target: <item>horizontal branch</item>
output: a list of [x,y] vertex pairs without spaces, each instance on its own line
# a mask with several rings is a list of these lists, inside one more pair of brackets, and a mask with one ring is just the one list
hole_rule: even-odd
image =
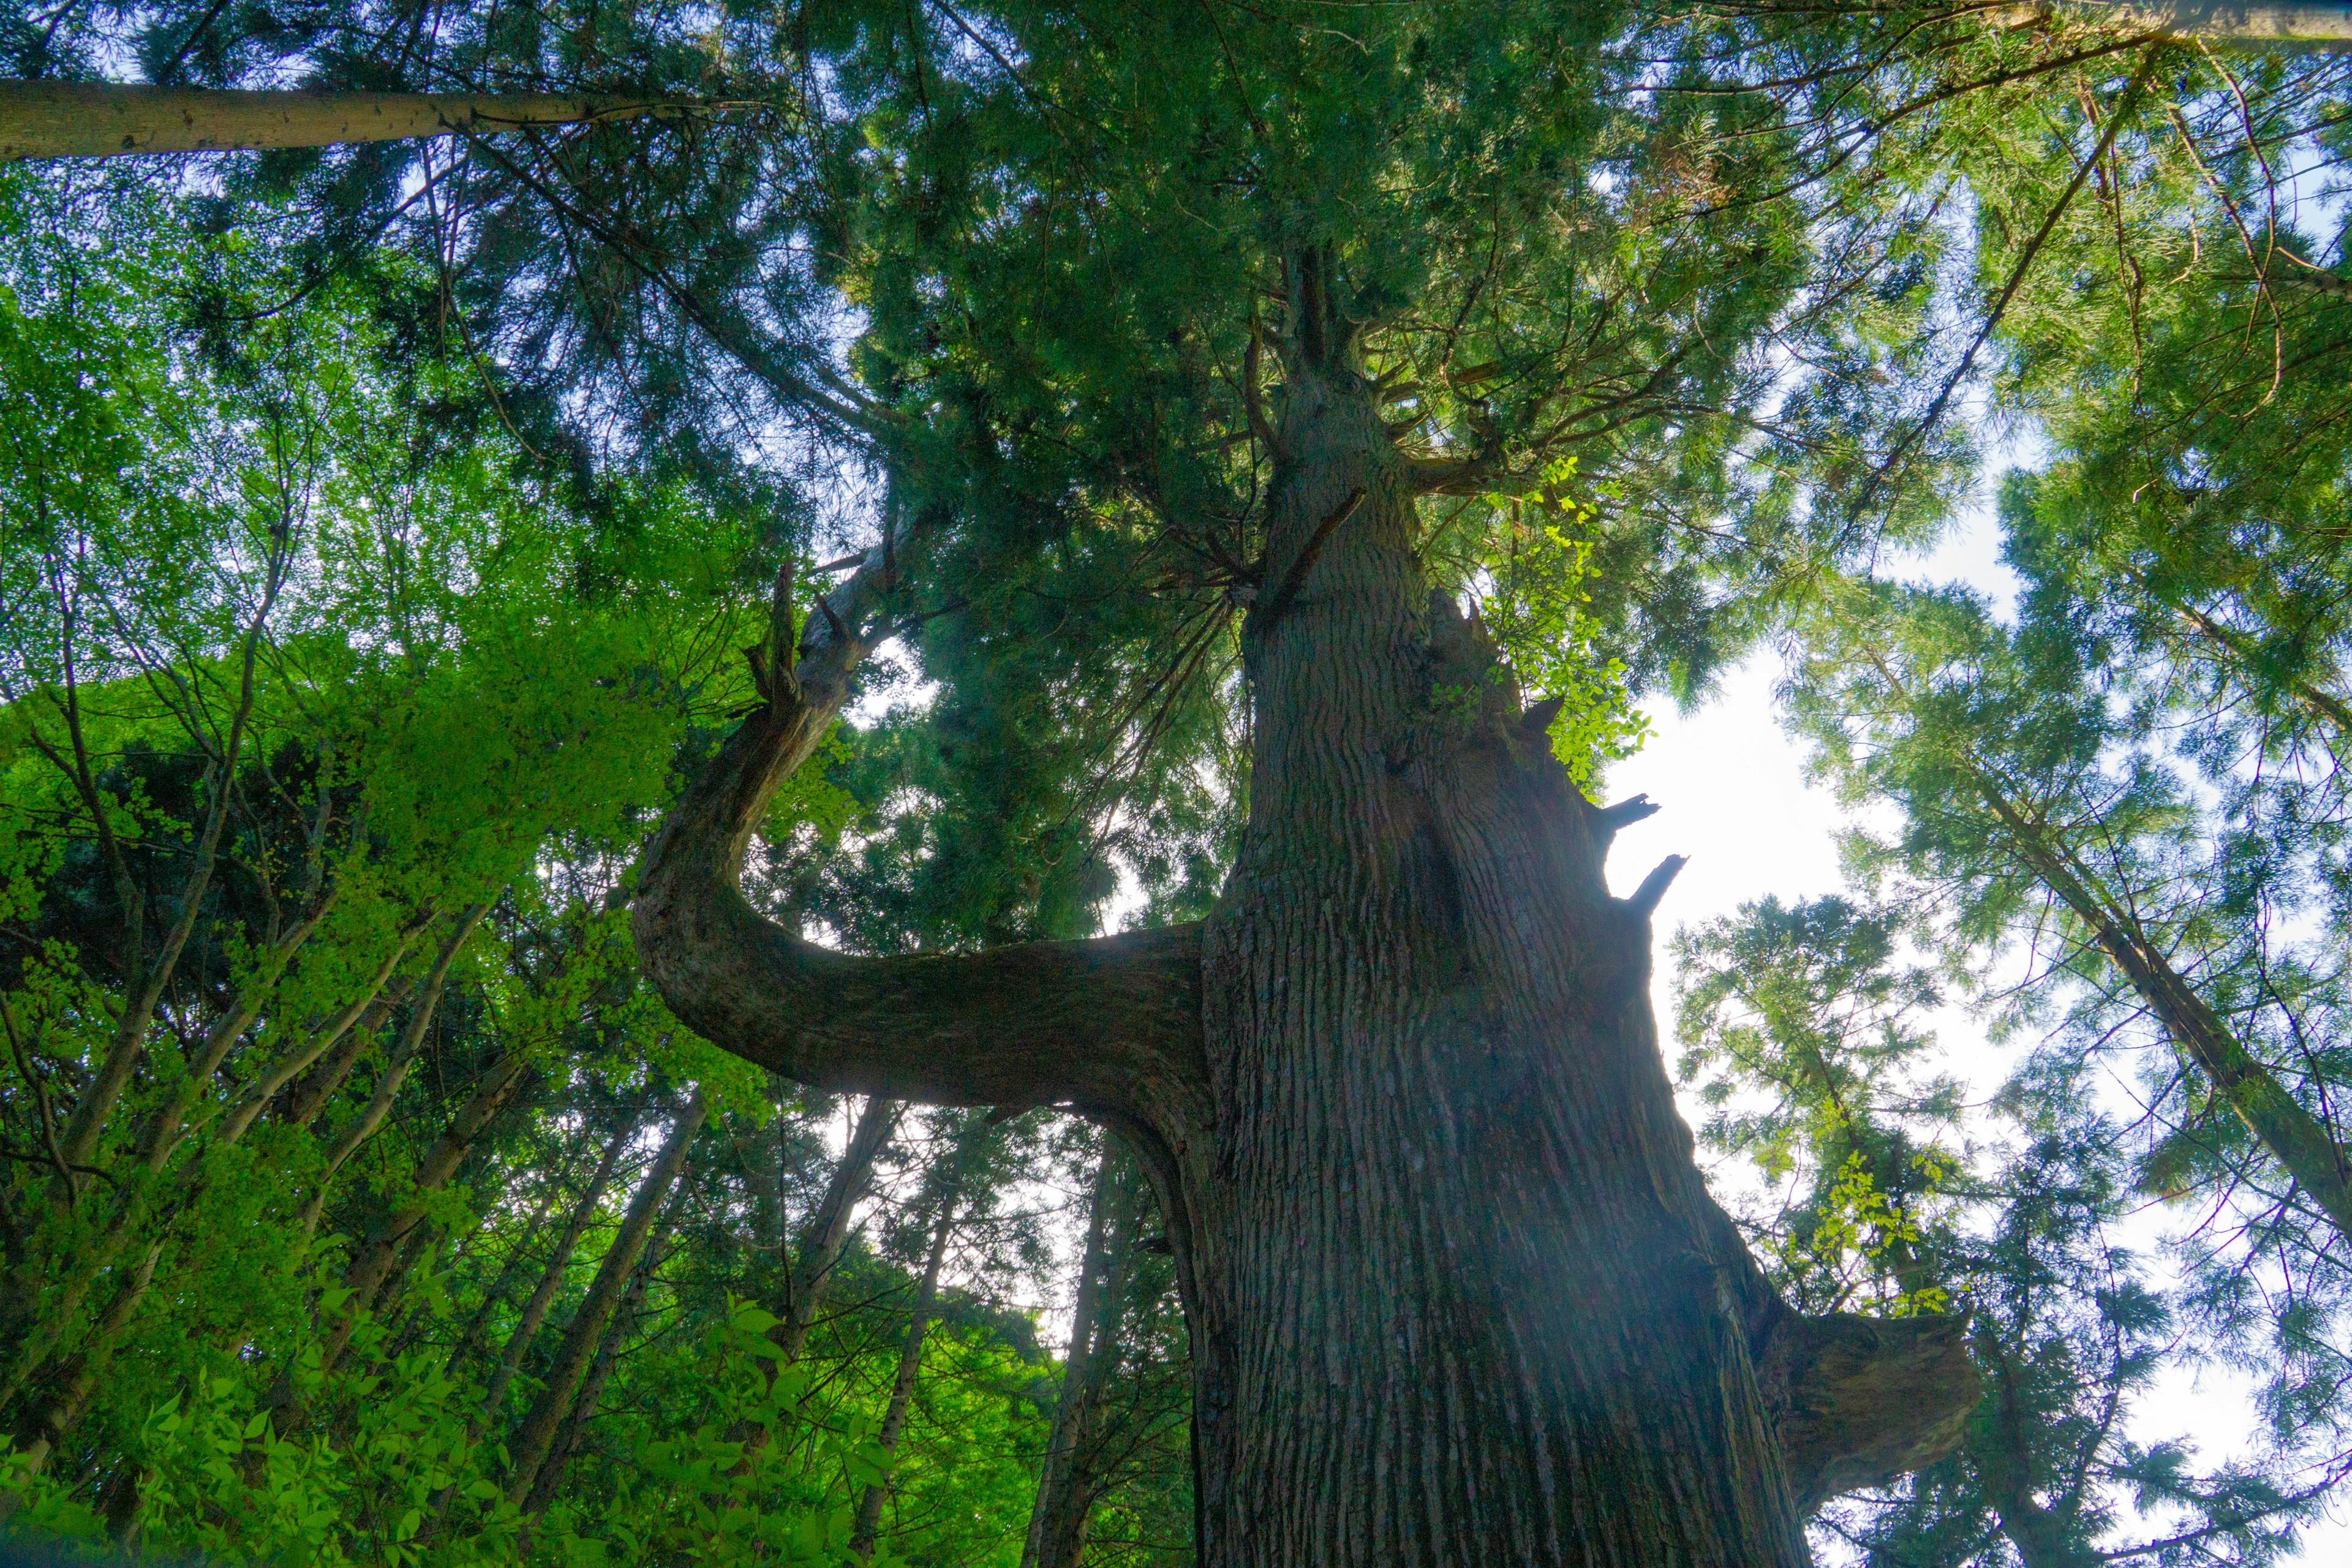
[[691,100],[561,94],[428,94],[314,90],[237,90],[168,88],[133,84],[40,81],[0,83],[0,161],[214,151],[268,150],[445,136],[653,116],[674,117],[709,111],[726,106]]

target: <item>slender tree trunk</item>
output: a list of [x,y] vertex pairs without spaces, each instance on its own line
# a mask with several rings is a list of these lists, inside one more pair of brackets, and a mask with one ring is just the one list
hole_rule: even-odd
[[524,1078],[529,1062],[520,1052],[509,1052],[495,1062],[478,1083],[473,1094],[419,1161],[412,1183],[417,1197],[404,1203],[373,1228],[348,1264],[341,1283],[352,1293],[346,1307],[326,1336],[320,1365],[322,1372],[333,1370],[362,1315],[375,1304],[402,1242],[421,1221],[426,1209],[421,1195],[439,1191],[457,1173],[470,1150]]
[[[877,1159],[890,1141],[902,1108],[899,1101],[870,1096],[820,1199],[803,1225],[798,1246],[783,1276],[784,1295],[778,1321],[766,1334],[780,1353],[764,1370],[771,1393],[778,1373],[800,1361],[835,1269],[847,1246],[856,1206],[870,1190]],[[772,1427],[749,1418],[738,1423],[730,1436],[744,1447],[736,1473],[747,1473],[772,1436]]]
[[2118,968],[2178,1046],[2189,1053],[2247,1127],[2347,1238],[2352,1238],[2352,1157],[2236,1037],[2225,1023],[2125,914],[2099,894],[2045,826],[2030,818],[1989,780],[1979,776],[1979,791],[2007,832],[2018,855],[2085,926],[2093,941]]
[[[80,1354],[64,1366],[45,1397],[37,1401],[20,1433],[16,1447],[23,1462],[22,1479],[28,1481],[41,1473],[58,1446],[75,1427],[98,1387],[121,1333],[134,1318],[151,1285],[164,1244],[158,1239],[119,1284],[113,1300],[93,1326]],[[4,1522],[19,1504],[20,1492],[0,1493],[0,1522]]]
[[959,1207],[959,1196],[951,1186],[941,1199],[925,1268],[918,1287],[887,1406],[876,1440],[885,1456],[886,1479],[867,1485],[862,1497],[851,1541],[851,1552],[863,1558],[872,1554],[879,1531],[881,1513],[889,1488],[887,1470],[894,1466],[898,1446],[904,1430],[918,1375],[941,1272]]
[[2285,49],[2336,49],[2352,40],[2352,10],[2330,0],[2059,0],[2055,3],[2018,6],[2018,13],[2040,16],[2053,15],[2141,29],[2165,38],[2220,45]]
[[1099,1479],[1094,1462],[1092,1430],[1097,1424],[1096,1404],[1116,1357],[1116,1332],[1122,1305],[1125,1263],[1133,1244],[1133,1184],[1126,1171],[1127,1158],[1112,1136],[1107,1134],[1092,1192],[1089,1223],[1074,1306],[1071,1340],[1053,1429],[1041,1470],[1023,1558],[1024,1568],[1079,1568]]
[[330,1053],[289,1087],[274,1118],[286,1126],[306,1126],[315,1121],[336,1094],[398,1005],[409,999],[412,988],[397,975]]
[[410,1304],[402,1300],[402,1289],[408,1275],[444,1237],[438,1222],[427,1221],[413,1226],[396,1249],[392,1265],[376,1283],[373,1301],[379,1328],[383,1331],[373,1359],[380,1364],[395,1360],[401,1347],[401,1330]]
[[[133,1244],[152,1215],[153,1189],[142,1189],[114,1206],[48,1306],[43,1322],[33,1323],[15,1345],[5,1375],[0,1375],[0,1405],[4,1405],[25,1379],[36,1373],[55,1348],[58,1331],[74,1321],[89,1293],[127,1247]],[[195,1093],[184,1081],[150,1126],[141,1158],[151,1173],[161,1173],[186,1126],[185,1115],[194,1102]],[[373,978],[362,998],[340,1013],[323,1027],[337,1037],[347,1031],[373,994],[382,988],[413,935],[413,930],[395,947]],[[212,1031],[195,1066],[207,1075],[216,1068],[234,1036]],[[249,1127],[251,1119],[233,1119],[218,1134],[219,1142],[234,1145]],[[129,1305],[134,1312],[146,1293],[143,1286]],[[247,1003],[241,997],[233,1009],[241,1012]],[[204,1179],[194,1175],[190,1191]]]
[[537,1334],[565,1277],[573,1250],[593,1219],[618,1163],[642,1122],[634,1115],[625,1121],[608,1144],[559,1236],[536,1288],[526,1301],[489,1382],[481,1407],[483,1415],[495,1418],[508,1387]]
[[[2302,676],[2290,676],[2282,682],[2305,710],[2331,729],[2337,745],[2352,741],[2352,708],[2323,687]],[[2221,649],[2224,658],[2242,669],[2253,661],[2255,651],[2246,647],[2250,639],[2191,604],[2176,605],[2176,614],[2198,634]],[[2252,684],[2242,672],[2237,678],[2244,684]]]
[[[327,1158],[320,1191],[321,1200],[329,1180],[341,1164],[380,1127],[429,1030],[454,962],[489,906],[478,903],[462,911],[454,929],[441,944],[423,985],[412,994],[410,1017],[367,1110],[341,1135]],[[357,1056],[356,1049],[346,1049],[330,1060],[292,1093],[284,1119],[286,1125],[306,1127],[317,1120],[345,1079]]]
[[264,1068],[228,1110],[218,1136],[222,1142],[233,1144],[240,1141],[281,1089],[314,1064],[358,1024],[392,977],[415,934],[412,929],[394,945],[360,995],[320,1025],[303,1043]]
[[676,1179],[684,1167],[690,1146],[709,1110],[706,1097],[698,1088],[673,1122],[667,1142],[635,1194],[587,1295],[568,1329],[541,1391],[509,1445],[509,1498],[520,1507],[529,1496],[533,1480],[554,1442],[561,1422],[572,1405]]
[[537,1516],[553,1500],[588,1423],[594,1418],[621,1346],[640,1315],[644,1298],[667,1250],[665,1236],[656,1235],[631,1276],[628,1289],[614,1319],[602,1336],[594,1360],[564,1421],[561,1435],[535,1477],[522,1511]]
[[714,106],[683,100],[550,94],[436,94],[185,89],[116,83],[26,82],[0,85],[0,162],[63,157],[310,147],[452,135],[706,111]]
[[237,1040],[261,1015],[289,964],[333,906],[335,897],[331,891],[292,929],[267,946],[260,963],[225,1013],[207,1032],[198,1055],[155,1118],[147,1136],[147,1160],[151,1168],[160,1169],[178,1138],[187,1116]]
[[551,1179],[520,1226],[502,1220],[496,1227],[499,1234],[509,1238],[509,1249],[498,1270],[454,1340],[446,1364],[454,1376],[483,1350],[491,1320],[507,1303],[509,1290],[523,1273],[528,1249],[539,1237],[541,1226],[558,1200],[558,1183]]
[[786,1279],[786,1297],[780,1321],[768,1336],[782,1353],[778,1365],[789,1365],[801,1358],[824,1298],[851,1235],[856,1206],[869,1193],[877,1162],[894,1131],[902,1108],[898,1101],[870,1096],[821,1198],[805,1223]]

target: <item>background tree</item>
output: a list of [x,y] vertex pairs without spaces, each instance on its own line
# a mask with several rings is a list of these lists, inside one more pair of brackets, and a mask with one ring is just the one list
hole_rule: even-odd
[[[919,1172],[872,1139],[831,1218],[821,1211],[845,1162],[833,1102],[784,1092],[685,1036],[637,981],[612,889],[681,756],[740,699],[738,552],[708,500],[685,488],[579,491],[512,437],[464,364],[415,363],[397,345],[399,287],[317,293],[279,310],[226,356],[209,354],[181,312],[225,292],[281,305],[289,279],[268,247],[201,234],[180,203],[133,177],[6,187],[8,439],[7,751],[0,794],[6,873],[0,1005],[13,1034],[0,1088],[10,1384],[0,1489],[16,1524],[219,1557],[367,1563],[845,1557],[904,1328],[905,1268],[867,1238],[875,1206],[909,1202]],[[1047,1265],[1008,1167],[990,1167],[968,1212],[988,1217],[942,1291],[896,1471],[907,1550],[967,1552],[1024,1527],[1047,1372],[1019,1300]],[[774,1354],[782,1235],[829,1237],[824,1298],[799,1320],[800,1352],[780,1375]],[[785,821],[840,822],[856,803],[813,773]],[[655,1155],[697,1097],[711,1121],[664,1184]],[[149,984],[162,999],[130,1036],[124,999]],[[91,1129],[79,1162],[55,1158],[76,1117]],[[508,1458],[546,1446],[527,1489]],[[109,271],[93,237],[142,265]],[[632,1196],[648,1223],[628,1259]]]
[[2286,1443],[2247,1461],[2200,1466],[2191,1436],[2146,1442],[2134,1406],[2168,1360],[2198,1353],[2179,1307],[2121,1237],[2133,1206],[2129,1131],[2094,1109],[2093,1072],[2063,1048],[2032,1053],[1985,1103],[1932,1069],[1940,1057],[1927,1024],[1946,994],[1931,968],[1906,961],[1906,918],[1832,898],[1788,908],[1769,900],[1677,940],[1683,1072],[1720,1111],[1700,1135],[1748,1186],[1741,1217],[1767,1264],[1798,1302],[1837,1301],[1895,1316],[1965,1302],[1983,1391],[1955,1452],[1899,1485],[1832,1505],[1823,1527],[1872,1564],[2268,1562],[2295,1546],[2295,1528],[2342,1472]]

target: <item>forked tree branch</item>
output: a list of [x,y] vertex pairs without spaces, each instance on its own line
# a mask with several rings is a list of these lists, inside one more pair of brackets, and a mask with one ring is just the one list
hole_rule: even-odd
[[1794,1310],[1757,1264],[1737,1223],[1707,1196],[1701,1223],[1712,1235],[1714,1253],[1743,1319],[1759,1387],[1780,1443],[1790,1492],[1801,1516],[1811,1516],[1831,1497],[1884,1484],[1936,1462],[1958,1446],[1982,1389],[1968,1344],[1969,1318],[1939,1314],[1885,1319],[1840,1311],[1809,1316]]
[[[1087,941],[1024,943],[976,953],[855,958],[800,940],[754,911],[739,887],[745,857],[778,785],[811,755],[835,721],[866,641],[859,624],[824,597],[797,640],[781,582],[770,647],[752,658],[764,699],[688,785],[640,861],[632,916],[641,966],[681,1019],[721,1047],[805,1084],[937,1104],[1024,1106],[1059,1103],[1124,1122],[1160,1123],[1175,1099],[1192,1100],[1204,1080],[1197,927],[1191,925]],[[853,603],[878,595],[879,550],[841,595]]]

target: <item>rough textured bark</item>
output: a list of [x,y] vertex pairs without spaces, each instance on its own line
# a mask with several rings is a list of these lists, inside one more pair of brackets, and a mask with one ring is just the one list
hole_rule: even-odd
[[879,549],[795,640],[786,581],[780,579],[772,644],[755,663],[762,700],[687,789],[643,857],[632,911],[641,963],[679,1016],[705,1037],[789,1078],[823,1089],[946,1105],[1026,1106],[1068,1100],[1095,1114],[1117,1116],[1143,1100],[1197,1098],[1204,1073],[1200,1060],[1197,929],[1187,926],[1096,941],[1024,943],[982,953],[856,959],[804,942],[761,917],[739,890],[743,858],[776,789],[831,731],[870,635],[848,630],[877,609],[893,573]]
[[1089,1220],[1073,1312],[1072,1335],[1048,1447],[1043,1462],[1023,1557],[1023,1568],[1077,1568],[1083,1558],[1088,1523],[1099,1480],[1093,1466],[1091,1434],[1097,1400],[1116,1352],[1114,1340],[1122,1296],[1122,1264],[1133,1241],[1133,1191],[1125,1177],[1119,1147],[1107,1137],[1091,1194]]
[[1526,713],[1480,628],[1428,587],[1416,555],[1416,489],[1465,479],[1460,466],[1419,471],[1391,445],[1312,255],[1297,258],[1264,585],[1243,632],[1255,710],[1248,824],[1218,910],[1202,926],[965,955],[860,961],[806,946],[755,915],[736,887],[745,850],[775,786],[829,728],[890,576],[881,551],[798,641],[781,604],[754,711],[687,792],[642,863],[634,918],[642,962],[679,1016],[728,1048],[802,1081],[945,1103],[1068,1104],[1123,1132],[1142,1157],[1167,1222],[1192,1331],[1201,1562],[1209,1568],[1338,1568],[1363,1563],[1758,1566],[1804,1563],[1801,1505],[1943,1452],[1975,1391],[1958,1322],[1937,1319],[1893,1330],[1790,1312],[1705,1191],[1664,1072],[1647,1002],[1651,913],[1677,861],[1623,900],[1610,895],[1601,864],[1621,814],[1585,802],[1549,751],[1545,706]]
[[[941,1198],[924,1271],[918,1285],[888,1404],[876,1439],[884,1455],[886,1467],[893,1461],[905,1427],[944,1262],[959,1206],[959,1195],[951,1189]],[[861,1557],[870,1556],[877,1540],[882,1509],[890,1488],[887,1479],[868,1484],[863,1493],[851,1540],[851,1552]]]
[[[1647,1005],[1649,908],[1610,897],[1601,868],[1608,834],[1518,710],[1479,628],[1422,583],[1412,489],[1359,376],[1310,342],[1292,364],[1270,527],[1276,568],[1294,561],[1342,506],[1353,512],[1324,545],[1297,602],[1246,648],[1257,707],[1248,832],[1202,947],[1218,1172],[1169,1206],[1192,1215],[1185,1255],[1194,1278],[1203,1561],[1223,1563],[1801,1563],[1807,1554],[1753,1359],[1754,1270],[1704,1192],[1662,1068]],[[1299,312],[1343,328],[1310,294]]]
[[635,1193],[586,1297],[570,1326],[536,1400],[509,1443],[509,1497],[520,1506],[530,1494],[532,1483],[555,1439],[559,1426],[572,1406],[628,1282],[709,1110],[705,1097],[698,1089],[674,1121],[663,1151]]
[[672,100],[562,94],[434,94],[186,89],[117,83],[47,81],[0,84],[0,161],[81,156],[294,148],[433,137],[703,111],[711,106]]

